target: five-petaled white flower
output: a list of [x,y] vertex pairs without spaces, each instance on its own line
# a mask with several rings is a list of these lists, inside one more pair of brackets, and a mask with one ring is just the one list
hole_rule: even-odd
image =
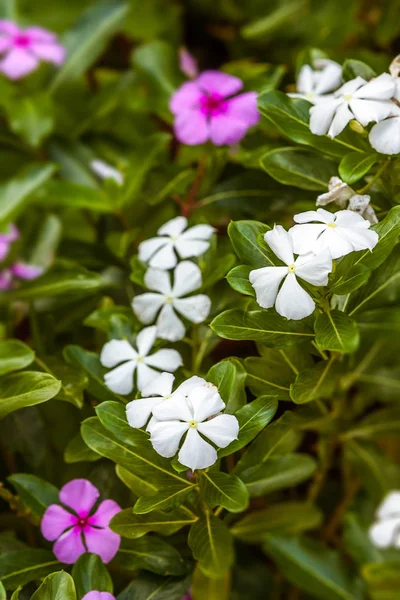
[[154,292],[141,294],[133,298],[132,307],[139,320],[146,324],[153,323],[159,312],[156,324],[159,338],[174,342],[182,339],[185,334],[185,326],[176,313],[196,324],[204,321],[210,312],[211,302],[206,294],[188,295],[201,287],[202,283],[201,269],[194,263],[189,261],[183,261],[176,266],[173,278],[174,282],[171,286],[170,272],[164,270],[149,268],[145,274],[144,281],[147,288]]
[[294,216],[294,221],[299,224],[294,226],[288,231],[292,235],[294,252],[298,254],[304,254],[310,252],[317,254],[328,248],[334,260],[354,251],[367,249],[372,250],[378,242],[378,235],[375,231],[369,230],[371,223],[355,212],[348,210],[342,210],[333,214],[326,210],[320,208],[315,211],[307,211]]
[[159,375],[159,371],[175,372],[183,363],[180,353],[173,349],[161,349],[150,355],[150,351],[153,346],[157,335],[157,326],[145,328],[139,332],[136,338],[137,351],[127,340],[111,340],[104,345],[100,357],[102,365],[109,368],[115,367],[103,377],[108,388],[117,394],[126,395],[133,391],[133,376],[137,370],[137,387],[140,391],[153,379]]
[[332,97],[329,94],[337,89],[341,85],[342,79],[342,67],[337,63],[331,60],[322,58],[316,59],[313,63],[313,68],[309,65],[303,65],[299,72],[296,84],[296,93],[290,93],[289,96],[294,97],[299,97],[305,99],[314,104]]
[[332,268],[332,260],[328,249],[317,255],[311,253],[300,256],[295,260],[293,253],[293,243],[290,234],[281,226],[275,225],[274,229],[266,233],[264,238],[277,257],[288,266],[276,266],[260,268],[250,272],[249,277],[250,282],[255,290],[258,304],[263,308],[270,308],[274,306],[279,314],[289,319],[299,320],[309,316],[315,310],[315,304],[312,298],[298,283],[297,277],[313,285],[324,286],[328,284],[328,276]]
[[386,72],[368,82],[361,77],[348,81],[335,92],[332,98],[313,106],[310,110],[310,128],[312,133],[319,135],[326,134],[333,138],[342,132],[351,119],[355,119],[364,126],[371,122],[379,122],[390,116],[397,114],[397,107],[391,99],[395,93],[395,87],[394,78]]
[[211,225],[199,224],[187,229],[188,223],[186,217],[180,216],[165,223],[157,232],[158,236],[144,241],[139,244],[139,259],[143,262],[148,263],[150,267],[166,270],[174,268],[178,262],[177,255],[182,259],[200,256],[209,248],[210,243],[209,241],[215,230]]
[[369,536],[374,545],[380,548],[387,548],[392,547],[400,548],[400,491],[393,491],[388,494],[378,508],[376,515],[377,521],[369,528]]
[[178,458],[181,464],[193,470],[198,469],[205,469],[215,463],[217,459],[217,450],[201,436],[203,436],[209,440],[218,447],[224,448],[237,438],[239,430],[239,425],[235,415],[219,414],[226,407],[214,385],[205,383],[197,386],[190,390],[187,396],[174,395],[164,402],[160,403],[152,409],[155,420],[150,427],[150,440],[154,448],[161,456],[169,458],[174,456],[177,452],[183,436],[186,436],[179,451]]
[[175,376],[170,373],[163,372],[141,390],[142,398],[131,401],[126,406],[126,414],[129,425],[134,428],[141,428],[148,423],[147,431],[151,431],[151,426],[157,421],[153,418],[148,422],[153,411],[156,406],[166,400],[174,399],[185,398],[194,387],[207,384],[205,380],[197,376],[193,376],[184,382],[173,392],[172,390]]

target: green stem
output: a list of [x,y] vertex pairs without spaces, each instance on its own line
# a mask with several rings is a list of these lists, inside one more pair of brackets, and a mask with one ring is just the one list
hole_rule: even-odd
[[383,173],[389,165],[391,160],[389,157],[380,167],[372,178],[370,182],[366,184],[363,188],[357,190],[357,194],[363,195],[364,194],[370,189],[377,180],[381,177]]

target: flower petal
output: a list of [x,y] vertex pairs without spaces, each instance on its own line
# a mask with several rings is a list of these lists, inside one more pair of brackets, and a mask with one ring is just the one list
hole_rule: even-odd
[[108,527],[111,520],[114,516],[122,510],[120,506],[113,500],[108,499],[101,502],[95,513],[88,519],[88,524],[92,526],[99,527]]
[[280,284],[285,276],[287,275],[288,271],[287,267],[265,267],[251,271],[249,275],[249,280],[255,291],[257,303],[263,308],[271,308],[275,303]]
[[197,424],[197,430],[219,447],[224,448],[230,444],[233,440],[237,439],[239,431],[239,424],[237,419],[234,415],[222,414],[224,415],[219,415],[207,421]]
[[264,239],[278,258],[283,261],[286,265],[290,265],[294,263],[293,248],[293,244],[292,239],[288,232],[280,225],[275,225],[273,229],[266,232]]
[[147,327],[143,329],[137,334],[136,339],[136,345],[138,350],[139,356],[143,357],[147,356],[154,344],[157,336],[157,330],[156,326],[150,326],[152,327]]
[[209,467],[217,461],[217,453],[214,447],[201,438],[201,437],[195,428],[190,428],[187,434],[184,442],[179,452],[178,456],[179,462],[193,470],[198,469],[204,469]]
[[171,304],[165,304],[157,320],[157,332],[159,338],[173,342],[183,339],[186,330],[184,325],[175,312]]
[[137,359],[137,351],[125,340],[117,340],[115,339],[108,342],[103,346],[100,359],[102,365],[109,368],[115,366],[124,361]]
[[400,117],[394,117],[396,118],[391,118],[374,125],[370,131],[369,138],[371,145],[375,150],[383,154],[391,155],[400,153]]
[[147,397],[154,396],[158,396],[163,397],[171,394],[174,380],[175,376],[168,372],[164,372],[146,386],[142,391],[142,396]]
[[134,297],[132,304],[132,308],[135,314],[142,323],[147,324],[153,323],[158,313],[165,302],[165,298],[162,294],[154,293],[145,293]]
[[342,257],[353,251],[353,247],[350,240],[345,239],[345,236],[339,234],[339,228],[331,229],[333,228],[327,228],[318,239],[312,250],[316,255],[328,248],[332,258],[335,259]]
[[44,61],[52,63],[56,65],[61,65],[65,60],[66,55],[66,51],[64,47],[57,43],[35,42],[30,45],[30,49],[36,57]]
[[108,528],[96,529],[92,527],[87,527],[84,534],[86,544],[88,551],[99,555],[105,564],[111,561],[117,553],[120,546],[121,540],[120,536],[115,533]]
[[21,29],[12,21],[4,19],[0,19],[0,32],[4,33],[10,36],[15,36],[22,33],[22,29]]
[[176,350],[170,349],[162,349],[147,357],[146,356],[145,363],[148,365],[156,368],[162,371],[175,372],[183,363],[181,355]]
[[83,596],[82,600],[116,600],[114,596],[111,593],[107,592],[93,591],[89,592]]
[[359,214],[353,211],[349,210],[342,210],[335,213],[335,223],[337,227],[369,229],[371,224]]
[[38,59],[24,49],[16,48],[15,47],[10,50],[0,62],[0,72],[4,73],[9,79],[16,80],[21,78],[27,75],[33,71],[38,67],[39,63]]
[[188,422],[194,419],[193,413],[186,399],[180,391],[176,391],[169,399],[167,399],[156,406],[153,411],[153,415],[159,422],[180,420]]
[[364,126],[368,125],[371,122],[379,122],[393,115],[393,109],[394,105],[391,100],[382,101],[378,101],[358,99],[353,99],[350,103],[350,107],[356,119]]
[[335,98],[322,103],[319,103],[311,107],[310,112],[310,129],[313,134],[322,135],[327,133],[331,125],[338,107],[341,103],[341,99]]
[[400,527],[400,518],[398,517],[396,518],[390,518],[386,520],[375,523],[369,530],[369,536],[373,544],[379,548],[387,548],[393,545],[395,540],[395,536],[398,531]]
[[154,237],[156,238],[151,238],[144,241],[140,243],[138,247],[138,251],[139,259],[143,262],[148,262],[152,256],[156,254],[159,250],[170,243],[170,241],[164,238],[160,237]]
[[144,281],[146,288],[164,294],[169,295],[171,292],[171,280],[170,275],[167,271],[159,269],[149,268],[146,272],[144,277]]
[[213,144],[217,146],[228,145],[233,145],[240,141],[246,134],[249,126],[245,121],[232,116],[228,113],[216,115],[211,117],[209,126],[210,130],[210,138]]
[[378,519],[385,519],[390,518],[395,516],[400,519],[400,491],[393,491],[388,493],[379,507],[376,514],[377,514]]
[[141,428],[148,422],[150,417],[152,413],[153,408],[159,404],[163,399],[159,397],[149,397],[147,398],[134,400],[130,402],[126,406],[126,412],[127,420],[129,424],[132,428]]
[[49,541],[54,541],[67,529],[75,525],[77,521],[77,517],[73,515],[60,506],[52,503],[46,510],[42,518],[41,525],[41,531],[44,538]]
[[336,231],[340,237],[350,243],[354,251],[369,249],[371,252],[378,242],[379,238],[377,232],[368,229],[352,228],[353,229],[347,228],[337,227]]
[[86,517],[90,512],[98,499],[100,494],[97,488],[87,479],[80,478],[72,480],[66,484],[61,488],[59,496],[61,503],[75,511],[78,517]]
[[200,294],[186,298],[173,300],[173,305],[176,310],[188,320],[196,324],[201,323],[207,318],[211,309],[211,300],[206,294]]
[[178,115],[184,111],[197,108],[199,106],[203,93],[196,82],[190,81],[192,82],[185,82],[171,97],[169,108],[174,115]]
[[36,42],[46,42],[48,43],[56,41],[57,37],[54,33],[43,28],[38,26],[31,26],[20,32],[29,37]]
[[191,227],[181,234],[180,239],[185,241],[192,240],[209,240],[212,236],[216,230],[215,228],[209,225],[205,224],[199,224]]
[[337,136],[344,130],[347,125],[354,117],[352,113],[349,109],[347,103],[342,103],[337,109],[334,117],[327,133],[327,135],[333,138]]
[[197,145],[205,143],[209,138],[209,126],[207,116],[198,109],[193,110],[187,110],[177,115],[174,122],[174,132],[177,139],[182,143],[189,145]]
[[25,280],[33,280],[39,277],[43,274],[44,269],[41,267],[30,265],[20,262],[16,262],[11,266],[11,270],[14,275],[19,278]]
[[150,267],[162,270],[168,270],[175,267],[178,261],[174,250],[175,242],[168,240],[166,244],[162,245],[164,246],[152,256],[149,262]]
[[216,415],[224,409],[225,405],[218,391],[217,387],[212,384],[206,384],[194,388],[190,393],[187,400],[189,407],[192,407],[193,420],[200,422],[204,421],[209,418]]
[[188,423],[175,420],[170,420],[168,421],[159,422],[151,426],[151,435],[150,440],[157,453],[164,457],[169,458],[173,456],[177,453],[181,439],[185,432],[190,428]]
[[147,386],[156,378],[159,376],[159,372],[147,366],[144,362],[140,362],[137,366],[137,387],[140,392]]
[[196,387],[203,385],[208,385],[208,382],[204,379],[200,377],[196,376],[193,376],[188,379],[182,383],[180,384],[175,393],[180,393],[186,396]]
[[327,224],[335,220],[335,215],[327,210],[320,208],[316,209],[318,210],[312,211],[307,211],[294,215],[293,219],[296,223],[300,224],[307,223],[314,221],[321,222]]
[[329,61],[326,65],[320,72],[320,76],[319,76],[314,89],[317,95],[326,94],[334,91],[340,86],[342,79],[342,67],[337,63],[333,61]]
[[58,561],[65,564],[74,564],[80,556],[86,552],[86,549],[83,543],[80,528],[74,527],[61,535],[55,543],[53,547],[53,551]]
[[289,229],[289,232],[292,238],[294,251],[297,254],[305,254],[314,251],[319,237],[326,229],[326,224],[299,224],[301,225],[296,225]]
[[344,83],[335,93],[335,96],[340,97],[340,96],[353,95],[359,88],[367,83],[365,79],[359,76]]
[[372,79],[353,93],[354,97],[363,99],[380,100],[389,100],[395,95],[395,79],[387,73],[383,73],[377,77]]
[[332,260],[330,251],[327,249],[316,255],[312,253],[298,257],[295,264],[296,268],[295,275],[313,285],[320,286],[324,286],[328,284],[328,278],[329,274],[332,270]]
[[276,301],[275,308],[280,315],[290,319],[298,320],[309,316],[315,310],[315,304],[310,296],[299,284],[294,274],[289,273],[284,282],[280,290]]
[[187,77],[192,78],[196,78],[198,75],[198,66],[197,61],[191,53],[185,48],[180,48],[179,53],[179,65],[181,70]]
[[247,92],[230,99],[227,102],[227,115],[237,120],[241,121],[249,128],[257,124],[260,118],[259,112],[257,108],[257,92]]
[[158,235],[169,236],[173,237],[178,236],[187,228],[188,224],[186,217],[179,216],[170,220],[160,227],[158,231]]
[[209,94],[217,93],[223,97],[227,97],[236,93],[242,89],[243,85],[242,81],[238,78],[220,71],[208,70],[201,73],[196,82],[201,89]]
[[314,72],[310,65],[305,64],[301,68],[298,74],[296,85],[297,92],[303,95],[305,95],[314,91],[313,87],[314,79]]
[[176,266],[174,273],[174,284],[172,290],[172,295],[176,298],[182,297],[200,288],[202,284],[202,277],[200,268],[194,263],[190,261],[182,261]]
[[137,364],[136,360],[132,360],[120,365],[104,375],[104,380],[107,387],[116,394],[125,395],[130,394],[133,389],[133,377]]

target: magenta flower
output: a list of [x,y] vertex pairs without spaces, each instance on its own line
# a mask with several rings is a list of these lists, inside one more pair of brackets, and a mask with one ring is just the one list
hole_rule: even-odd
[[49,62],[60,66],[65,60],[65,50],[63,46],[58,43],[56,35],[40,27],[29,27],[25,29],[19,28],[15,23],[5,20],[0,20],[0,71],[10,79],[15,80],[19,79],[27,75],[36,69],[41,61]]
[[89,591],[82,599],[83,600],[115,600],[114,596],[108,592],[93,591]]
[[[96,487],[89,481],[85,479],[75,479],[63,486],[60,491],[59,498],[62,504],[73,510],[75,514],[70,513],[61,506],[52,503],[46,510],[41,521],[41,529],[43,537],[49,541],[55,541],[53,548],[56,557],[61,563],[72,564],[85,552],[91,552],[99,555],[105,563],[111,561],[120,547],[120,536],[113,532],[108,526],[113,516],[121,510],[120,506],[112,500],[105,500],[101,502],[94,514],[90,515],[100,495]],[[106,596],[100,600],[109,600]]]
[[9,252],[11,244],[19,238],[19,232],[14,224],[10,224],[8,231],[0,234],[0,261],[5,259]]
[[15,279],[30,280],[36,279],[38,277],[43,273],[43,268],[36,266],[20,262],[15,262],[11,267],[4,270],[0,272],[0,290],[7,290],[12,288],[15,281]]
[[257,108],[257,93],[249,92],[235,96],[243,87],[242,81],[236,77],[217,71],[205,71],[199,75],[197,79],[183,84],[173,95],[170,102],[170,110],[175,116],[174,131],[178,140],[188,145],[196,145],[204,143],[209,140],[215,145],[219,146],[227,144],[231,145],[236,143],[244,137],[248,129],[258,123],[259,115]]

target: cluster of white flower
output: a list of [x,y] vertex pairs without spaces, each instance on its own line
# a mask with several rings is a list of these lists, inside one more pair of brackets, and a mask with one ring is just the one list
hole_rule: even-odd
[[332,177],[329,182],[328,187],[328,192],[322,194],[317,197],[316,206],[325,206],[331,203],[335,203],[342,209],[346,207],[346,203],[348,202],[347,209],[359,214],[373,224],[379,223],[373,208],[370,204],[371,197],[368,195],[360,195],[348,185],[342,181],[339,177]]
[[379,548],[387,548],[391,547],[400,548],[400,491],[391,491],[384,499],[378,508],[376,515],[376,522],[369,528],[369,536],[373,544]]
[[[315,303],[311,296],[298,283],[297,278],[315,286],[327,286],[328,276],[332,269],[332,260],[340,258],[354,251],[366,249],[372,250],[378,241],[378,234],[370,229],[370,222],[353,210],[342,210],[335,213],[320,208],[315,211],[308,211],[294,216],[295,225],[287,232],[282,226],[277,225],[265,234],[264,239],[274,253],[286,266],[273,266],[260,268],[250,272],[249,279],[256,293],[256,300],[262,308],[274,307],[279,314],[289,319],[299,320],[309,316],[315,310]],[[298,255],[295,260],[294,254]]]
[[297,83],[298,93],[289,95],[308,99],[313,105],[310,110],[310,128],[312,133],[319,135],[326,134],[333,138],[340,134],[351,120],[356,120],[364,127],[371,123],[375,123],[369,134],[369,139],[372,147],[380,153],[390,155],[400,153],[400,91],[399,62],[398,57],[391,64],[389,69],[390,73],[384,73],[368,81],[359,76],[342,84],[340,65],[324,58],[314,62],[313,68],[309,65],[304,65],[300,71]]

